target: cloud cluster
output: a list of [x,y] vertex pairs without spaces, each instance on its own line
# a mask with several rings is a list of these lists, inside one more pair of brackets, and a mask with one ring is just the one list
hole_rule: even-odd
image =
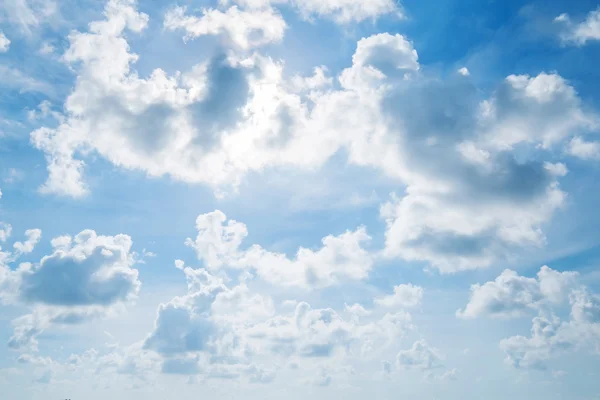
[[0,31],[0,53],[4,53],[8,51],[10,46],[11,41],[8,39],[4,33]]
[[185,7],[178,7],[170,10],[165,16],[164,27],[169,30],[183,29],[186,33],[185,38],[189,39],[207,35],[224,35],[233,46],[246,50],[282,40],[286,27],[284,19],[272,8],[241,10],[235,5],[223,12],[217,9],[208,9],[203,11],[203,17],[187,16]]
[[471,287],[471,298],[465,309],[456,311],[459,318],[475,318],[483,316],[506,318],[511,318],[526,315],[541,309],[548,305],[559,304],[566,299],[566,294],[575,286],[578,275],[576,272],[558,272],[544,265],[537,274],[537,279],[524,277],[511,270],[506,270],[494,280],[481,285],[477,284]]
[[[600,352],[600,297],[592,293],[578,281],[578,274],[574,272],[559,272],[543,266],[537,275],[537,279],[520,276],[513,271],[506,270],[494,281],[472,287],[471,300],[464,310],[458,310],[457,315],[464,318],[473,318],[483,316],[513,318],[537,312],[532,321],[531,333],[530,337],[518,335],[503,339],[500,343],[500,348],[506,353],[506,362],[516,368],[533,369],[548,369],[548,361],[561,355],[582,350]],[[561,310],[561,306],[568,301],[570,307],[568,318],[562,319],[557,315]]]
[[420,304],[423,296],[423,288],[410,284],[402,284],[394,287],[394,292],[393,294],[374,299],[375,303],[385,307],[394,308],[407,308],[414,307]]
[[[557,74],[509,76],[485,99],[467,75],[461,73],[442,79],[421,71],[417,52],[405,36],[382,33],[359,40],[351,65],[338,75],[339,88],[332,88],[322,69],[315,70],[315,77],[284,79],[283,65],[257,53],[247,57],[235,52],[198,64],[191,71],[170,76],[158,68],[147,78],[139,77],[132,66],[139,56],[130,52],[125,31],[141,32],[148,23],[148,16],[137,11],[132,0],[111,0],[106,7],[105,20],[93,22],[88,33],[73,33],[64,58],[78,69],[77,85],[65,103],[66,116],[57,128],[40,128],[31,134],[33,144],[47,154],[49,175],[42,191],[80,197],[87,193],[84,177],[84,161],[76,156],[95,152],[120,167],[141,170],[152,176],[168,175],[178,180],[211,184],[218,191],[237,186],[248,172],[279,166],[317,169],[343,148],[349,163],[379,169],[406,187],[405,194],[382,205],[381,214],[387,223],[386,255],[425,262],[446,273],[487,266],[525,246],[541,246],[546,242],[541,227],[565,201],[557,182],[567,168],[533,159],[516,159],[512,152],[517,145],[549,150],[596,125],[596,118],[585,111],[574,89]],[[205,10],[202,17],[186,16],[183,9],[171,9],[165,20],[166,28],[184,28],[190,36],[224,33],[238,50],[276,40],[283,34],[283,21],[248,36],[255,20],[250,14],[274,12],[266,2],[244,2],[225,11]],[[340,7],[355,3],[343,1]]]
[[366,278],[375,261],[375,255],[363,246],[371,239],[363,226],[354,231],[348,231],[338,236],[330,235],[322,239],[322,247],[316,251],[305,248],[298,249],[295,257],[291,259],[284,254],[271,252],[258,245],[253,245],[244,250],[240,247],[248,233],[245,224],[229,219],[219,210],[198,216],[196,223],[198,234],[194,240],[188,238],[185,243],[195,250],[199,258],[210,271],[222,268],[251,270],[265,281],[278,285],[304,287],[324,287],[352,280],[362,280]]
[[506,355],[506,362],[517,368],[548,369],[548,361],[561,355],[577,351],[600,352],[600,297],[592,294],[583,288],[572,292],[569,297],[571,308],[569,319],[564,322],[554,314],[546,315],[542,314],[534,318],[532,322],[531,335],[528,337],[519,335],[501,340],[500,346]]
[[309,370],[329,360],[335,360],[340,366],[358,352],[364,357],[373,357],[376,350],[394,343],[412,328],[411,316],[402,310],[373,317],[362,306],[356,305],[341,313],[329,308],[320,309],[311,307],[307,302],[298,302],[290,311],[278,310],[271,298],[251,291],[244,281],[233,287],[203,269],[191,269],[179,261],[175,265],[184,272],[188,283],[188,293],[160,306],[153,331],[146,338],[143,345],[145,349],[159,354],[162,359],[162,372],[189,375],[201,374],[210,377],[227,376],[231,378],[246,376],[249,381],[269,381],[275,378],[274,373],[262,370],[260,366],[265,362],[281,367],[286,365],[305,366]]
[[562,14],[555,19],[555,22],[559,23],[564,27],[561,37],[564,42],[573,44],[581,47],[589,42],[600,40],[600,8],[597,9],[590,11],[585,20],[577,23],[573,22],[568,14]]
[[57,237],[51,241],[53,249],[52,253],[43,257],[39,263],[22,263],[14,270],[10,265],[23,255],[31,252],[41,236],[41,230],[34,229],[26,231],[27,241],[14,243],[15,252],[0,260],[0,278],[1,298],[4,302],[24,305],[31,309],[31,314],[25,315],[14,320],[15,332],[9,343],[10,347],[17,349],[26,348],[35,348],[37,343],[36,338],[43,330],[54,324],[73,324],[110,314],[136,296],[141,284],[138,278],[138,271],[134,269],[135,257],[131,251],[132,241],[128,235],[102,236],[91,230],[83,231],[74,237],[66,236]]

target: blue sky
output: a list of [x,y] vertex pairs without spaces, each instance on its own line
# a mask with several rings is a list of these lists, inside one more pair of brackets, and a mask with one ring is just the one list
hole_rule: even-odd
[[0,343],[0,390],[10,398],[160,399],[313,397],[453,399],[597,399],[600,395],[600,272],[599,212],[600,106],[597,63],[600,57],[600,5],[597,1],[309,0],[148,1],[0,0]]

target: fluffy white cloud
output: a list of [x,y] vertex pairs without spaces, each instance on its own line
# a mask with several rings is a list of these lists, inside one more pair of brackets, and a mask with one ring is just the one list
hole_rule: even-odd
[[188,237],[186,244],[195,249],[199,259],[203,261],[207,269],[215,270],[223,267],[237,269],[251,269],[265,281],[284,286],[315,287],[322,287],[340,283],[345,280],[361,280],[366,278],[374,263],[374,256],[362,246],[371,239],[363,226],[354,231],[348,231],[338,236],[331,235],[322,239],[322,247],[316,251],[301,247],[292,260],[284,254],[271,252],[256,244],[244,250],[239,247],[248,233],[245,224],[227,218],[222,212],[218,211],[201,215],[196,219],[197,236],[194,241]]
[[256,56],[246,59],[219,57],[197,66],[189,72],[170,77],[158,68],[146,79],[141,78],[130,68],[138,56],[131,53],[123,35],[125,30],[139,32],[147,25],[148,17],[135,9],[133,1],[111,0],[105,10],[106,20],[90,23],[90,32],[70,34],[70,46],[64,56],[65,61],[78,65],[79,75],[76,86],[65,104],[66,116],[56,129],[42,128],[32,132],[31,139],[34,145],[45,152],[48,160],[49,179],[42,188],[43,192],[64,194],[79,198],[88,192],[83,180],[84,162],[75,158],[75,154],[86,154],[95,151],[113,163],[125,168],[142,170],[153,176],[169,175],[183,181],[208,183],[214,186],[235,186],[246,172],[278,164],[313,165],[324,161],[337,146],[323,146],[323,154],[316,152],[308,158],[300,148],[315,145],[310,139],[318,137],[318,133],[294,141],[294,146],[288,144],[294,137],[295,121],[304,115],[306,108],[298,96],[285,92],[282,86],[282,67],[271,60]]
[[463,318],[473,318],[484,316],[507,318],[523,316],[538,310],[548,304],[559,304],[565,300],[569,292],[575,285],[578,274],[574,272],[558,272],[544,265],[537,274],[537,279],[520,276],[514,271],[506,270],[494,280],[481,285],[477,284],[471,287],[471,298],[465,309],[457,311],[457,316]]
[[24,254],[31,253],[38,242],[41,238],[41,233],[42,233],[40,229],[30,229],[25,232],[27,239],[25,242],[16,242],[12,245],[17,254]]
[[292,78],[292,85],[294,89],[298,91],[322,89],[332,85],[333,81],[333,78],[327,76],[327,67],[324,66],[314,67],[314,72],[313,76],[308,77],[304,77],[297,75]]
[[500,346],[506,355],[506,362],[516,368],[547,369],[547,362],[552,359],[564,354],[577,351],[600,351],[600,296],[590,294],[586,289],[575,289],[570,295],[571,312],[569,321],[562,321],[554,315],[541,315],[533,319],[530,337],[520,336],[514,336],[501,341]]
[[10,46],[11,41],[6,37],[4,33],[0,31],[0,53],[3,53],[8,51]]
[[391,308],[397,308],[414,307],[420,304],[423,296],[423,288],[409,284],[402,284],[394,287],[394,294],[381,297],[374,300],[376,304]]
[[160,306],[154,329],[144,341],[144,348],[160,355],[163,361],[162,372],[185,374],[202,374],[208,377],[224,377],[237,378],[245,375],[251,381],[267,382],[275,378],[274,371],[266,371],[258,367],[262,361],[273,365],[292,361],[307,366],[310,371],[324,360],[335,360],[340,366],[359,352],[364,357],[373,357],[379,349],[394,343],[412,327],[411,316],[405,312],[389,313],[372,317],[362,306],[356,305],[346,310],[350,319],[330,308],[317,309],[304,302],[297,303],[293,309],[278,313],[269,297],[252,292],[245,283],[229,287],[219,278],[202,269],[195,270],[185,266],[179,260],[176,265],[185,273],[188,283],[188,293]]
[[[111,0],[105,10],[106,20],[91,23],[89,33],[73,33],[64,59],[74,64],[79,74],[75,88],[65,104],[66,116],[56,129],[42,128],[31,133],[32,142],[47,154],[49,177],[42,191],[76,196],[85,196],[84,161],[78,157],[95,152],[120,167],[141,170],[152,176],[166,175],[188,182],[207,183],[219,191],[235,188],[248,172],[281,166],[315,170],[343,149],[349,163],[378,169],[407,188],[403,197],[395,197],[380,209],[387,223],[385,255],[424,262],[446,273],[485,267],[527,246],[542,246],[546,242],[541,227],[564,202],[565,194],[559,189],[557,169],[539,160],[516,159],[512,152],[516,145],[548,150],[596,125],[596,117],[584,112],[576,92],[560,75],[541,73],[536,76],[508,76],[485,101],[468,77],[458,74],[442,79],[421,71],[416,50],[404,36],[384,33],[359,40],[351,65],[338,75],[339,89],[331,88],[321,69],[313,77],[284,79],[283,65],[256,54],[246,58],[231,55],[197,65],[190,71],[169,76],[159,68],[146,78],[140,78],[132,68],[138,56],[131,53],[124,36],[127,29],[138,33],[147,25],[148,17],[135,9],[134,1]],[[259,271],[268,271],[270,262],[287,262],[259,248],[248,249],[245,262]],[[245,2],[237,12],[264,12],[268,4],[261,2]],[[328,241],[362,242],[367,234],[360,230]],[[353,270],[348,274],[356,278],[366,270],[347,265]],[[180,15],[177,21],[201,21]],[[292,281],[307,281],[299,273]],[[326,256],[319,252],[309,257]]]
[[[517,275],[514,271],[506,270],[495,280],[482,285],[474,285],[471,290],[471,299],[465,309],[457,312],[457,317],[474,318],[483,316],[500,317],[517,317],[533,312],[539,314],[532,319],[531,336],[516,335],[500,341],[500,347],[506,355],[506,362],[516,368],[533,369],[546,369],[548,361],[562,355],[581,350],[600,351],[600,297],[589,292],[587,288],[578,282],[578,274],[574,272],[559,272],[543,266],[534,279]],[[563,320],[556,315],[567,300],[570,305],[569,319]]]
[[187,16],[185,7],[177,7],[167,12],[164,22],[164,27],[169,30],[182,29],[186,31],[186,39],[207,35],[224,35],[233,45],[245,50],[274,42],[282,41],[286,27],[286,24],[280,14],[271,8],[248,10],[241,10],[235,5],[223,12],[217,9],[205,9],[201,17]]
[[600,142],[595,141],[593,142],[587,141],[580,137],[574,137],[569,143],[567,149],[568,153],[576,157],[587,160],[600,158]]
[[413,345],[410,349],[401,351],[397,354],[396,361],[398,367],[409,369],[417,369],[425,371],[441,367],[442,356],[438,350],[428,345],[428,343],[424,340],[419,340],[413,344]]
[[500,259],[510,250],[517,250],[524,246],[542,246],[546,240],[539,226],[551,218],[555,210],[563,205],[565,195],[558,186],[556,168],[538,161],[517,161],[511,153],[513,146],[531,144],[550,147],[593,124],[594,118],[584,113],[573,88],[557,75],[540,74],[536,77],[510,75],[489,99],[481,102],[469,81],[464,78],[446,82],[423,80],[402,82],[389,98],[389,116],[396,122],[397,144],[401,157],[396,157],[396,170],[408,185],[404,198],[395,197],[383,207],[381,213],[388,223],[386,237],[388,255],[418,261],[426,261],[443,272],[447,272],[484,267]]
[[568,14],[563,14],[556,18],[555,21],[563,25],[565,29],[562,33],[561,37],[565,42],[572,43],[579,46],[585,45],[587,42],[600,40],[600,8],[590,12],[587,16],[585,20],[579,23],[573,23]]
[[16,269],[12,269],[6,262],[12,263],[22,255],[31,252],[41,236],[41,230],[29,230],[25,233],[29,239],[25,242],[14,243],[15,252],[4,259],[0,265],[0,284],[2,299],[6,302],[25,305],[31,308],[31,313],[13,321],[15,332],[9,343],[12,348],[35,347],[36,343],[35,337],[53,324],[75,324],[89,319],[108,315],[136,296],[141,285],[138,279],[138,271],[132,268],[135,263],[134,255],[131,251],[132,241],[128,235],[100,236],[91,230],[83,231],[74,237],[64,236],[52,239],[53,253],[43,257],[39,263],[21,263]]
[[463,76],[470,76],[470,72],[468,68],[464,67],[462,67],[456,71]]

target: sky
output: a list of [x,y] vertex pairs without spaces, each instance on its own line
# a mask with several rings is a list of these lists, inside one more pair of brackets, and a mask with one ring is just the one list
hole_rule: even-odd
[[0,391],[9,399],[281,399],[378,399],[599,400],[600,396],[600,173],[600,3],[589,0],[368,0],[0,0]]

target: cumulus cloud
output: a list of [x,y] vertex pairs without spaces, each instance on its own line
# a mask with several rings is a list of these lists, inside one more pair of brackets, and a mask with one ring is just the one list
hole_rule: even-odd
[[41,238],[41,233],[42,233],[40,229],[30,229],[25,232],[27,239],[25,242],[16,242],[12,245],[17,254],[24,254],[31,253],[38,242]]
[[131,251],[132,241],[128,235],[102,236],[91,230],[83,231],[74,237],[66,236],[59,237],[52,240],[53,252],[41,259],[39,263],[22,263],[14,270],[6,262],[14,262],[22,255],[31,252],[41,236],[41,231],[36,229],[25,232],[28,238],[27,242],[16,242],[14,246],[15,252],[7,257],[0,266],[0,285],[3,302],[20,304],[31,308],[31,313],[13,321],[15,332],[9,343],[12,348],[30,347],[35,348],[37,335],[54,324],[74,324],[110,314],[118,307],[135,297],[139,290],[138,271],[132,268],[135,263],[134,255]]
[[548,361],[562,355],[578,351],[593,351],[597,352],[600,348],[600,297],[590,293],[585,289],[576,289],[570,295],[571,312],[569,320],[563,322],[555,314],[536,316],[532,322],[531,335],[527,337],[519,335],[504,339],[500,342],[500,347],[506,354],[506,362],[516,368],[546,370]]
[[240,248],[244,239],[248,234],[246,224],[232,220],[228,220],[225,214],[218,210],[211,213],[201,215],[196,219],[197,237],[193,240],[189,237],[185,242],[195,250],[199,259],[203,261],[208,269],[215,270],[220,268],[241,269],[250,269],[265,281],[284,286],[315,287],[328,286],[348,280],[361,280],[366,278],[374,263],[374,255],[362,246],[370,240],[363,226],[354,231],[348,231],[338,236],[331,235],[322,239],[322,247],[316,251],[305,248],[299,248],[294,258],[290,259],[284,254],[271,252],[258,245],[253,245],[244,250]]
[[89,33],[72,33],[69,38],[70,45],[64,56],[65,61],[72,63],[79,73],[76,86],[65,104],[66,116],[56,129],[44,127],[32,132],[31,139],[34,145],[45,152],[48,162],[49,178],[42,188],[43,192],[80,197],[88,193],[83,176],[85,163],[75,157],[78,153],[95,151],[113,163],[125,168],[142,170],[153,176],[169,175],[179,180],[229,186],[235,186],[247,171],[261,169],[268,165],[314,163],[313,159],[293,154],[291,148],[277,153],[291,139],[281,130],[303,115],[305,107],[298,96],[287,93],[280,86],[282,67],[271,60],[256,55],[246,59],[218,56],[186,73],[169,76],[158,68],[146,79],[140,77],[131,69],[138,56],[131,53],[124,35],[126,30],[139,32],[147,26],[148,16],[135,10],[133,1],[111,0],[105,10],[106,20],[91,22]]
[[425,371],[441,367],[442,356],[438,350],[428,345],[428,343],[424,340],[419,340],[413,344],[413,345],[410,349],[401,351],[397,354],[396,363],[400,368],[413,369],[417,369]]
[[286,24],[279,13],[272,8],[241,10],[236,6],[232,6],[225,11],[221,11],[217,9],[205,9],[201,17],[187,16],[185,7],[177,7],[167,12],[164,22],[164,27],[169,30],[185,29],[187,39],[208,35],[223,35],[234,45],[244,50],[283,40]]
[[570,289],[574,287],[578,276],[577,272],[562,272],[556,271],[544,265],[538,273],[536,278],[529,278],[522,276],[511,270],[506,270],[494,280],[481,285],[477,284],[471,287],[471,298],[465,309],[457,311],[457,316],[463,318],[475,318],[483,316],[507,318],[523,316],[539,310],[547,304],[559,304],[565,300]]
[[4,33],[0,31],[0,53],[4,53],[8,51],[10,46],[11,41],[6,37]]
[[355,311],[360,309],[364,312],[350,312],[350,319],[330,308],[314,308],[305,302],[298,302],[292,309],[278,313],[269,297],[252,292],[244,282],[232,287],[203,269],[195,270],[177,262],[176,266],[185,273],[188,284],[188,293],[160,306],[153,331],[145,339],[144,348],[160,355],[163,360],[163,372],[237,378],[244,375],[251,382],[269,382],[275,378],[274,371],[265,370],[256,363],[267,358],[270,363],[291,360],[313,366],[321,361],[334,359],[342,362],[353,355],[351,348],[361,352],[368,348],[364,356],[371,356],[373,348],[390,345],[412,327],[410,315],[406,312],[390,313],[374,317],[358,304],[350,308]]
[[[517,161],[510,152],[514,145],[532,143],[551,146],[590,124],[592,119],[581,111],[573,89],[557,76],[542,74],[534,78],[524,76],[508,78],[490,99],[480,102],[468,80],[462,79],[452,82],[428,81],[402,83],[405,88],[389,98],[390,117],[397,123],[397,145],[402,156],[394,161],[397,171],[408,184],[404,198],[395,196],[380,210],[387,223],[386,241],[388,255],[416,261],[425,261],[444,272],[448,272],[485,267],[524,246],[542,246],[546,240],[539,226],[552,217],[554,211],[563,205],[565,195],[557,184],[555,170],[538,161]],[[556,116],[561,119],[550,122]]]
[[567,150],[568,154],[586,160],[600,159],[600,142],[594,141],[587,141],[580,137],[574,137],[569,143]]
[[[189,71],[170,76],[158,68],[145,79],[132,69],[138,56],[130,51],[125,35],[126,31],[140,32],[147,25],[148,17],[136,10],[134,1],[110,0],[105,12],[105,20],[93,22],[88,33],[72,33],[64,58],[79,72],[77,84],[65,104],[65,119],[54,129],[43,127],[31,133],[32,142],[47,155],[49,176],[42,191],[80,197],[86,194],[83,156],[93,151],[118,166],[185,181],[211,185],[218,192],[238,187],[246,174],[276,166],[314,170],[343,150],[349,164],[378,169],[407,189],[402,196],[396,196],[381,207],[381,215],[387,224],[385,256],[426,263],[446,273],[489,266],[526,247],[543,247],[546,238],[541,228],[564,203],[565,194],[560,188],[556,169],[537,159],[517,159],[513,153],[516,146],[535,148],[544,153],[596,126],[596,117],[586,112],[574,88],[558,74],[542,72],[536,76],[510,75],[485,97],[467,76],[456,74],[442,79],[422,70],[414,45],[403,35],[383,33],[359,40],[350,66],[338,74],[339,87],[330,86],[322,69],[309,78],[284,78],[283,64],[256,54],[241,57],[236,52],[201,63]],[[281,257],[255,247],[244,253],[246,264],[259,263],[258,272],[267,270],[269,261]],[[271,3],[260,1],[239,2],[237,12],[268,12]],[[202,17],[189,17],[179,11],[171,15],[182,26],[202,24]],[[362,242],[367,234],[360,230],[327,241]],[[381,3],[345,1],[318,7],[373,7]],[[366,271],[349,265],[353,278]],[[292,281],[307,280],[299,274]]]
[[409,284],[402,284],[394,287],[394,294],[377,298],[374,300],[376,304],[391,308],[397,308],[414,307],[420,304],[423,296],[423,288]]
[[562,40],[565,42],[574,44],[578,46],[582,46],[589,42],[600,40],[600,7],[598,9],[591,11],[583,21],[576,23],[572,21],[568,14],[562,14],[554,20],[555,22],[560,23],[564,28],[561,35]]
[[306,77],[295,75],[292,79],[292,87],[297,91],[322,89],[327,87],[333,84],[333,78],[328,76],[327,75],[327,67],[324,66],[314,67],[314,72],[312,76]]
[[[498,317],[516,317],[534,313],[538,314],[533,318],[530,336],[517,335],[503,339],[499,344],[506,356],[506,362],[515,368],[544,370],[548,368],[548,362],[556,357],[581,350],[596,351],[600,348],[600,298],[579,282],[577,272],[559,272],[544,266],[539,271],[536,278],[529,278],[517,275],[514,271],[506,270],[495,280],[482,285],[474,285],[471,290],[471,300],[464,310],[458,310],[457,316],[465,318],[474,318],[483,316]],[[570,306],[570,314],[563,320],[557,315],[566,301]]]

